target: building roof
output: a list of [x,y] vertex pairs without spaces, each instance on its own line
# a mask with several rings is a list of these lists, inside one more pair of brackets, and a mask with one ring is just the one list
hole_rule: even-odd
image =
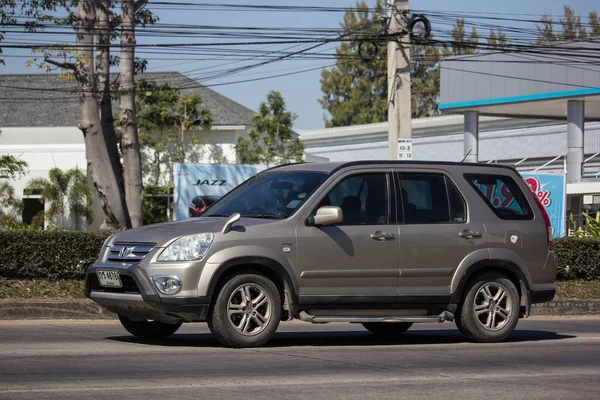
[[572,100],[579,100],[585,103],[586,120],[600,120],[600,65],[589,61],[595,58],[600,50],[600,39],[585,41],[554,42],[537,48],[536,54],[517,51],[502,51],[481,53],[448,58],[441,62],[440,110],[446,113],[462,113],[466,111],[477,111],[482,115],[506,117],[564,119],[567,114],[567,101]]
[[[0,127],[62,127],[77,126],[80,117],[78,96],[74,91],[76,83],[63,80],[56,74],[25,74],[23,75],[0,75]],[[252,125],[251,117],[254,112],[238,103],[206,87],[178,72],[157,72],[140,74],[137,79],[142,78],[155,81],[159,84],[167,83],[176,88],[180,89],[183,94],[199,93],[203,101],[202,105],[211,111],[214,125],[241,125],[248,126]],[[111,79],[117,79],[116,74],[111,74]]]

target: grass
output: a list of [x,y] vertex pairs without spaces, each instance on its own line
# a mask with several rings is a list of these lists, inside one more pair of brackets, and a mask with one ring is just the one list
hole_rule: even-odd
[[557,293],[555,297],[556,300],[583,299],[581,300],[594,299],[600,299],[600,281],[567,281],[563,282],[556,282]]
[[34,280],[11,280],[0,278],[0,300],[76,300],[85,299],[83,292],[83,281],[79,280],[64,280],[56,281]]
[[[0,278],[0,300],[77,300],[84,299],[83,290],[83,281],[77,280],[63,280],[50,282],[43,280],[9,280]],[[600,281],[567,281],[567,282],[556,282],[557,292],[555,299],[559,300],[576,299],[600,299]]]

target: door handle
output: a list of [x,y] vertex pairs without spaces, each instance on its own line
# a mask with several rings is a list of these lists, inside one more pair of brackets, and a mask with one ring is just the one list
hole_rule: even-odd
[[477,238],[481,238],[482,236],[483,235],[479,232],[475,232],[470,230],[465,230],[461,232],[460,231],[459,236],[468,239]]
[[380,241],[393,240],[395,239],[395,235],[390,233],[386,233],[381,231],[375,231],[377,232],[371,234],[370,237],[375,240]]

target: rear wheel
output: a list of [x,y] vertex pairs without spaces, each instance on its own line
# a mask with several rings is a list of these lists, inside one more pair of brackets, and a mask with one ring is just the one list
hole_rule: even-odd
[[208,320],[208,325],[210,329],[221,343],[227,346],[240,348],[261,346],[271,339],[279,324],[281,316],[281,298],[276,286],[272,281],[262,275],[254,274],[245,274],[235,276],[226,282],[218,294]]
[[135,336],[146,339],[163,339],[175,333],[180,327],[182,323],[172,324],[168,324],[156,321],[134,321],[123,315],[118,315],[119,319],[123,327],[130,333]]
[[389,337],[393,337],[403,333],[407,331],[413,324],[408,322],[393,322],[389,323],[383,322],[371,322],[361,324],[369,331],[375,334],[382,336]]
[[499,342],[508,338],[515,328],[518,322],[520,307],[519,295],[515,284],[509,279],[503,275],[491,273],[478,275],[471,283],[465,296],[456,319],[456,324],[463,335],[469,340],[479,342]]

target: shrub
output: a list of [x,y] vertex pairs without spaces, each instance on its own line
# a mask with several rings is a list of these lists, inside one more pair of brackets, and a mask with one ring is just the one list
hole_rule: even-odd
[[563,280],[582,279],[587,280],[600,279],[600,239],[588,237],[573,237],[569,238],[554,239],[553,243],[553,248],[558,256],[558,280]]
[[96,232],[46,231],[0,231],[0,277],[11,279],[44,279],[48,280],[69,279],[83,279],[86,268],[97,258],[104,241],[111,233],[106,231]]

